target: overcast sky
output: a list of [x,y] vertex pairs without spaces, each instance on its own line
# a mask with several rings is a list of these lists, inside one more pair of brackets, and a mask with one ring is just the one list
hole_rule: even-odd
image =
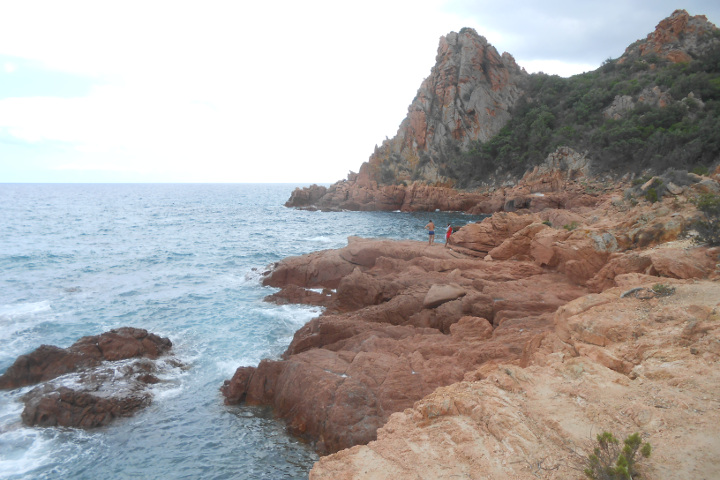
[[720,23],[720,1],[619,0],[592,1],[368,0],[361,2],[299,0],[259,1],[64,1],[0,0],[0,182],[257,182],[328,183],[344,178],[367,160],[375,145],[394,135],[423,79],[431,73],[440,36],[472,26],[500,51],[511,53],[528,72],[540,71],[566,76],[596,69],[604,59],[619,57],[630,43],[644,37],[677,8],[684,8],[692,15],[704,14],[716,25]]

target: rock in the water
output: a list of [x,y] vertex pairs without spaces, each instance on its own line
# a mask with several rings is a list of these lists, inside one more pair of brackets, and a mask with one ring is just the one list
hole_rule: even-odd
[[[156,359],[170,350],[172,344],[170,340],[137,328],[124,327],[95,336],[84,337],[66,349],[47,345],[43,345],[29,354],[20,356],[0,379],[1,387],[7,389],[42,383],[22,396],[25,406],[21,419],[26,425],[47,427],[56,426],[91,428],[105,425],[116,418],[129,416],[150,404],[152,397],[147,387],[162,381],[155,375],[160,373]],[[183,367],[180,362],[170,359],[162,362],[162,370]]]
[[116,418],[131,416],[138,410],[147,406],[151,403],[151,397],[149,393],[145,392],[133,395],[106,397],[98,396],[88,392],[75,390],[65,387],[33,390],[25,396],[25,407],[22,413],[22,420],[24,424],[32,426],[50,427],[57,426],[85,428],[92,428],[106,425]]
[[43,345],[30,353],[19,357],[0,378],[0,389],[11,389],[34,384],[52,379],[65,374],[98,365],[103,361],[111,361],[137,357],[155,358],[169,350],[172,345],[170,340],[137,328],[123,327],[99,335],[83,337],[66,350],[55,346]]

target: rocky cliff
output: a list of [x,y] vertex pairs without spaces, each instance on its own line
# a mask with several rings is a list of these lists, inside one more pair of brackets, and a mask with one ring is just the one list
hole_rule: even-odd
[[359,173],[351,173],[346,180],[339,182],[328,189],[316,186],[295,191],[286,205],[307,208],[365,210],[462,210],[467,209],[471,200],[457,197],[446,189],[456,182],[441,172],[444,161],[450,153],[466,147],[473,141],[486,141],[496,135],[511,117],[511,110],[524,93],[523,85],[528,76],[509,53],[499,54],[496,49],[472,29],[464,28],[459,33],[453,32],[441,37],[435,64],[430,74],[423,82],[409,108],[407,117],[402,121],[396,136],[383,142],[360,168]]
[[[270,404],[294,434],[308,437],[323,454],[375,441],[379,427],[392,429],[394,412],[405,412],[422,425],[430,425],[449,414],[436,405],[419,414],[407,412],[451,384],[480,381],[499,365],[513,365],[507,387],[539,358],[581,358],[572,362],[597,365],[592,369],[607,369],[626,377],[646,364],[641,352],[608,348],[618,338],[632,338],[631,327],[611,320],[601,335],[591,326],[572,326],[559,314],[578,298],[592,306],[597,293],[610,291],[609,306],[619,294],[632,290],[653,297],[653,285],[686,285],[680,280],[718,278],[718,249],[695,247],[689,241],[677,242],[678,236],[697,216],[690,199],[707,190],[720,191],[717,181],[706,177],[693,178],[659,202],[637,201],[629,184],[597,184],[582,176],[583,158],[573,160],[560,156],[550,162],[553,168],[535,170],[524,182],[504,193],[517,201],[538,199],[537,212],[522,207],[516,213],[504,212],[458,230],[451,237],[450,249],[421,242],[397,242],[351,238],[347,247],[287,259],[274,266],[263,282],[280,289],[270,301],[307,303],[325,306],[325,313],[302,327],[280,361],[263,360],[257,367],[241,367],[222,389],[227,403]],[[324,460],[320,465],[330,473],[321,478],[364,478],[343,460],[340,467]],[[552,207],[562,193],[572,199],[565,208]],[[476,414],[488,421],[500,412],[493,408]],[[711,348],[706,361],[716,362],[718,352]],[[448,412],[455,412],[454,398],[447,399]],[[530,389],[518,379],[518,392]],[[361,462],[361,470],[376,468]],[[553,192],[554,185],[562,185],[562,191]],[[649,179],[639,190],[655,183]]]
[[708,51],[713,46],[714,42],[709,41],[717,30],[715,26],[707,20],[705,15],[692,16],[685,10],[675,10],[671,16],[661,21],[651,33],[644,39],[638,41],[629,46],[619,61],[621,63],[654,55],[661,58],[665,58],[674,63],[686,63]]
[[498,54],[497,50],[472,29],[466,28],[457,33],[452,32],[440,39],[436,61],[429,77],[424,80],[409,108],[407,117],[403,120],[395,137],[385,141],[371,156],[367,164],[361,168],[361,174],[367,173],[369,179],[384,183],[412,182],[417,180],[432,183],[447,183],[452,181],[440,173],[439,165],[452,148],[465,147],[473,140],[487,141],[500,131],[510,118],[510,110],[524,93],[523,84],[528,74],[518,66],[509,53]]
[[[471,28],[441,38],[434,68],[419,89],[395,137],[383,142],[357,172],[328,188],[315,186],[294,191],[286,205],[290,207],[359,210],[471,210],[479,197],[469,192],[460,194],[447,188],[478,186],[485,192],[514,185],[563,144],[593,161],[584,174],[611,175],[659,173],[669,167],[678,168],[709,167],[720,158],[720,148],[713,135],[720,126],[720,95],[715,86],[720,79],[720,33],[704,16],[693,16],[679,9],[658,24],[656,30],[627,48],[619,59],[606,62],[599,70],[567,79],[524,72],[507,52],[501,55]],[[672,67],[681,62],[685,68]]]

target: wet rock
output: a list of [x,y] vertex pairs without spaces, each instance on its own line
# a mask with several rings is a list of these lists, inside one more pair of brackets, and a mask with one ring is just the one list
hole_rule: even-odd
[[19,357],[0,378],[0,389],[11,389],[34,384],[52,379],[67,373],[98,365],[103,361],[111,361],[137,357],[155,358],[169,350],[172,345],[169,339],[160,337],[143,329],[123,327],[99,335],[84,337],[66,349],[44,344],[31,353]]
[[66,349],[44,345],[29,354],[19,357],[2,377],[4,388],[14,388],[41,383],[21,397],[25,405],[21,416],[23,423],[30,426],[92,428],[106,425],[116,418],[129,416],[150,404],[152,399],[148,386],[160,383],[159,372],[184,367],[183,363],[170,358],[162,362],[162,368],[158,369],[157,360],[159,356],[167,354],[172,346],[170,340],[137,328],[125,327],[94,336],[84,337]]
[[93,428],[106,425],[118,417],[126,417],[131,416],[138,410],[148,406],[151,402],[151,397],[149,393],[140,393],[133,395],[109,397],[105,398],[88,392],[75,390],[65,387],[51,388],[41,388],[33,390],[24,397],[25,407],[21,415],[23,423],[30,426],[51,427],[58,426],[84,428]]

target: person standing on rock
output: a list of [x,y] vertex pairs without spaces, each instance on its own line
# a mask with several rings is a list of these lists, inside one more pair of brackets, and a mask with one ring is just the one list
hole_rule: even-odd
[[434,224],[432,220],[430,220],[428,224],[424,227],[428,230],[429,236],[429,245],[432,246],[434,242],[435,228]]
[[453,233],[453,229],[450,223],[448,223],[447,226],[446,234],[446,238],[445,249],[448,246],[451,234]]

